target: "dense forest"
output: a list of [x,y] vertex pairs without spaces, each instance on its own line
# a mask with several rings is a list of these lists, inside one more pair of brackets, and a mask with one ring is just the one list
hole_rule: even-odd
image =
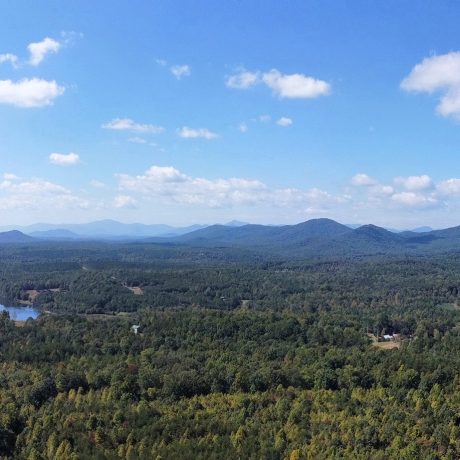
[[[0,315],[0,458],[35,459],[251,459],[455,459],[460,457],[460,310],[457,306],[460,286],[460,259],[457,255],[405,257],[382,255],[371,257],[294,261],[232,248],[192,248],[170,245],[146,244],[57,243],[44,245],[1,246],[0,291],[3,304],[32,303],[44,313],[38,319],[15,323],[5,312]],[[399,339],[388,348],[376,340],[387,333]],[[137,335],[131,326],[140,325]]]
[[[294,260],[275,258],[270,255],[233,248],[197,248],[152,244],[56,243],[57,244],[21,246],[0,245],[0,303],[12,305],[29,299],[33,290],[33,304],[42,310],[54,312],[103,313],[134,312],[141,308],[198,307],[229,310],[245,305],[273,310],[314,311],[335,306],[350,307],[420,306],[427,307],[456,302],[460,289],[460,254],[415,257],[382,255],[356,258]],[[133,288],[138,288],[137,295],[133,294]]]

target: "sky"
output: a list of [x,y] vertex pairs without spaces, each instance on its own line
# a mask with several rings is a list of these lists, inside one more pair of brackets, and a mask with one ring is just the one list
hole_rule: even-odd
[[289,224],[326,216],[347,224],[371,223],[403,229],[426,225],[437,228],[460,225],[460,45],[458,30],[460,3],[455,1],[291,0],[127,0],[41,0],[3,0],[0,4],[0,220],[3,225],[40,223],[78,223],[109,218],[125,222],[162,223],[177,225],[222,223],[234,219],[263,224]]

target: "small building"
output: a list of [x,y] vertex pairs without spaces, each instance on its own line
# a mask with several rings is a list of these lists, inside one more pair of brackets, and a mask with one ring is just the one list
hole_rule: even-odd
[[140,325],[133,325],[132,324],[131,329],[134,333],[134,334],[138,334],[138,330],[140,327]]

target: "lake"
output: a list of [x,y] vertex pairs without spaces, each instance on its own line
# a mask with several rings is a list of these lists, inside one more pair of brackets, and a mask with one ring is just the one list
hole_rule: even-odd
[[10,318],[13,320],[26,320],[30,318],[34,319],[38,317],[40,313],[39,311],[31,307],[6,307],[0,304],[0,312],[5,311],[9,312]]

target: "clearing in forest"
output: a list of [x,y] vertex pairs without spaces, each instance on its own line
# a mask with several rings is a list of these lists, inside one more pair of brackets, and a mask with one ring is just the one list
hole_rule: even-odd
[[128,286],[124,285],[124,287],[128,289],[135,295],[143,295],[144,292],[143,291],[141,287],[137,286]]
[[400,337],[389,340],[379,341],[379,339],[373,334],[367,333],[369,334],[365,334],[372,340],[372,346],[376,348],[384,350],[388,350],[397,348],[398,349],[401,347],[402,341]]

